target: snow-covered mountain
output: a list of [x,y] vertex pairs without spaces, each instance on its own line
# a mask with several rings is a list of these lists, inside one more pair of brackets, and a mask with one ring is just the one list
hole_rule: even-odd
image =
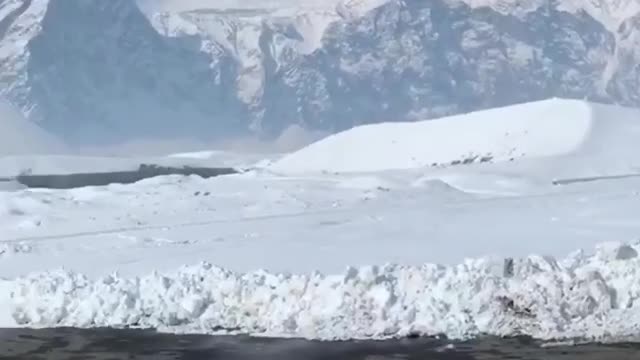
[[156,136],[195,135],[206,138],[250,132],[275,136],[293,124],[314,129],[336,131],[364,123],[430,118],[556,96],[587,99],[640,107],[640,48],[640,0],[307,0],[303,1],[173,0],[5,0],[0,2],[0,84],[0,94],[47,130],[73,141],[117,140],[134,136]]

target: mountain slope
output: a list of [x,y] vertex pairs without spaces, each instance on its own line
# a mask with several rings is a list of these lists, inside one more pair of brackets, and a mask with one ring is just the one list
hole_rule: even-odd
[[219,137],[251,132],[274,137],[291,125],[336,132],[363,123],[424,119],[552,97],[581,98],[640,107],[637,40],[640,26],[637,0],[544,1],[470,0],[359,0],[250,2],[195,0],[184,2],[175,1],[81,0],[7,0],[0,2],[0,82],[7,85],[0,92],[32,120],[74,142],[116,141],[134,137],[180,136]]
[[[186,37],[178,39],[164,37],[157,33],[132,1],[118,0],[105,2],[92,0],[64,1],[53,1],[46,3],[46,10],[40,19],[20,14],[8,31],[8,36],[17,37],[22,29],[31,29],[25,37],[11,42],[26,45],[11,59],[7,59],[15,71],[3,73],[3,80],[15,85],[5,95],[29,114],[30,118],[41,123],[44,127],[78,142],[94,142],[96,138],[111,137],[173,135],[180,132],[190,134],[206,131],[205,135],[215,135],[217,131],[233,131],[233,121],[241,109],[236,105],[235,97],[227,91],[229,79],[234,77],[234,68],[231,60],[221,55],[214,64],[209,57],[200,52],[199,40]],[[221,126],[216,129],[217,117]]]
[[[523,18],[502,15],[486,8],[472,9],[466,6],[450,7],[441,2],[390,2],[360,19],[333,28],[327,35],[323,49],[304,59],[302,65],[283,75],[284,80],[273,84],[295,84],[287,88],[300,95],[298,99],[303,111],[297,114],[299,118],[336,129],[343,129],[359,123],[438,117],[455,113],[546,98],[550,96],[599,98],[598,84],[609,53],[613,48],[613,39],[600,24],[586,16],[571,16],[564,12],[540,10],[529,13]],[[330,119],[334,123],[322,124]]]

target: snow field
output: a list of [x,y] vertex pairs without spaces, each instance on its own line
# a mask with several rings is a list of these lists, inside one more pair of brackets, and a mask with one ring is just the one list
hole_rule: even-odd
[[502,276],[502,260],[488,258],[465,261],[457,266],[426,265],[420,266],[387,265],[350,268],[338,275],[308,274],[276,274],[263,271],[236,273],[204,263],[165,273],[154,273],[141,277],[123,278],[116,274],[93,281],[83,275],[63,270],[31,274],[12,283],[12,316],[18,324],[30,326],[129,326],[177,331],[213,332],[227,330],[258,335],[305,337],[317,339],[385,338],[413,334],[432,335],[443,334],[456,339],[482,335],[528,335],[547,340],[578,338],[597,340],[637,336],[640,326],[640,262],[638,245],[608,243],[598,247],[592,256],[577,252],[560,261],[548,257],[532,256],[516,261],[514,275],[510,278]]
[[30,121],[26,120],[22,114],[6,102],[0,98],[0,155],[39,154],[48,154],[63,151],[64,148],[62,143]]
[[[517,161],[552,158],[572,167],[588,167],[593,170],[611,169],[615,166],[617,170],[623,171],[640,164],[628,155],[640,138],[640,111],[636,110],[590,103],[576,100],[551,99],[543,101],[510,106],[414,123],[388,123],[360,126],[326,138],[279,160],[270,167],[273,171],[281,173],[336,172],[372,172],[394,169],[436,168],[483,163]],[[586,164],[587,160],[596,162]]]
[[[562,259],[525,254],[542,253],[556,256],[610,240],[633,241],[639,235],[640,181],[635,177],[558,186],[551,185],[558,175],[569,176],[630,174],[635,170],[640,118],[637,111],[570,100],[555,99],[421,123],[369,125],[335,135],[271,164],[267,160],[246,173],[210,179],[170,176],[144,180],[135,184],[65,190],[19,190],[8,181],[0,196],[0,276],[9,280],[0,280],[0,326],[106,326],[156,328],[178,332],[238,332],[256,335],[305,337],[319,339],[383,338],[419,334],[465,338],[484,335],[529,335],[542,339],[621,340],[640,334],[640,257],[640,244],[604,243],[591,254],[578,251]],[[4,157],[6,168],[63,171],[94,166],[87,157]],[[246,162],[223,152],[174,153],[166,162]],[[504,256],[517,257],[512,277],[503,275]],[[140,159],[116,159],[106,167],[136,164]]]

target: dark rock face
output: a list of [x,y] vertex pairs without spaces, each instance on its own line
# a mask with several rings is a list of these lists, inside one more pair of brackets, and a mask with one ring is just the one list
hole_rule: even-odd
[[[608,59],[614,48],[614,38],[597,22],[584,14],[577,16],[555,10],[538,10],[521,19],[502,15],[488,8],[472,9],[466,6],[450,7],[440,1],[406,1],[390,3],[351,23],[336,25],[327,35],[323,48],[303,60],[296,70],[283,74],[283,80],[267,84],[282,87],[281,83],[291,83],[290,92],[298,94],[298,103],[302,104],[302,109],[285,122],[304,121],[314,126],[336,130],[367,122],[420,119],[553,97],[587,98],[613,101],[613,97],[597,92]],[[267,108],[293,107],[282,98],[269,100]]]
[[[50,0],[38,35],[28,41],[27,66],[11,66],[18,74],[0,76],[0,80],[11,85],[1,93],[44,127],[72,141],[119,140],[131,137],[193,135],[200,137],[222,137],[250,132],[251,124],[259,123],[260,133],[274,136],[293,124],[321,130],[336,131],[364,123],[426,119],[451,114],[553,97],[581,98],[640,107],[640,51],[635,50],[640,42],[638,17],[627,20],[615,35],[586,13],[566,13],[553,4],[522,15],[505,15],[489,8],[473,8],[443,0],[394,0],[357,18],[346,18],[332,24],[323,37],[322,45],[312,53],[302,54],[290,49],[276,54],[273,50],[278,39],[298,39],[301,35],[290,27],[262,23],[258,50],[264,75],[261,93],[250,105],[240,100],[237,80],[243,70],[229,48],[198,35],[168,37],[159,34],[132,0]],[[1,22],[4,32],[10,32],[15,17]]]
[[127,136],[171,136],[183,134],[213,135],[238,131],[244,126],[235,121],[243,111],[231,90],[236,75],[233,60],[222,54],[213,65],[209,56],[200,51],[200,40],[196,38],[166,38],[157,33],[133,2],[128,0],[113,0],[109,1],[87,0],[67,1],[50,1],[48,10],[41,24],[42,30],[29,44],[30,56],[27,69],[29,76],[29,100],[35,106],[43,127],[75,140],[108,136],[114,139]]
[[[60,189],[71,189],[92,186],[105,186],[113,184],[131,184],[143,180],[159,176],[176,175],[190,176],[195,175],[206,179],[219,176],[237,174],[236,170],[232,168],[205,168],[183,167],[165,167],[154,165],[141,164],[137,170],[110,172],[63,174],[37,175],[29,174],[21,174],[14,179],[19,183],[29,188]],[[201,195],[198,191],[197,195]]]

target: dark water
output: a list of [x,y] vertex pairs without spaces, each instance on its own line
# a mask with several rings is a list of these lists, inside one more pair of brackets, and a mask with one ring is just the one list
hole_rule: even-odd
[[22,174],[13,179],[2,179],[5,180],[15,180],[19,183],[30,188],[67,189],[89,186],[106,186],[112,184],[131,184],[146,179],[158,176],[175,175],[182,175],[186,176],[195,175],[205,178],[210,178],[225,175],[235,174],[239,172],[232,168],[220,168],[182,167],[166,167],[154,165],[141,164],[137,170],[113,172],[83,173],[54,175],[42,175]]
[[539,343],[526,339],[487,339],[455,344],[449,347],[447,341],[432,339],[406,339],[390,341],[334,342],[321,342],[227,336],[179,336],[143,331],[102,329],[90,330],[66,329],[38,330],[0,330],[0,359],[101,359],[105,360],[134,359],[185,359],[194,360],[207,359],[242,360],[265,359],[292,360],[396,360],[400,359],[441,360],[493,359],[534,360],[640,360],[640,344],[597,345],[542,347]]

